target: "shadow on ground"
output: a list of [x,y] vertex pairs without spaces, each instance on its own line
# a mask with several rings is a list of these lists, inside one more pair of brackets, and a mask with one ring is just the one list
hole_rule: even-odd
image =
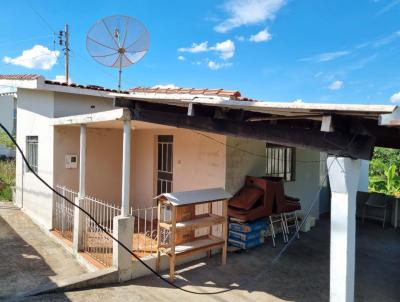
[[[67,275],[79,274],[85,271],[76,263],[71,265],[72,257],[66,253],[63,249],[55,243],[35,225],[18,209],[7,203],[0,203],[0,300],[14,300],[14,298],[22,293],[42,287],[47,286],[54,283],[56,278],[61,275],[65,271]],[[65,297],[64,301],[71,301],[61,293],[60,298]]]

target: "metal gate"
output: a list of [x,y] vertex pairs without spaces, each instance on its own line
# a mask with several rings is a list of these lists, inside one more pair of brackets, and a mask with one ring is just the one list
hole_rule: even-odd
[[[63,237],[68,240],[72,242],[73,235],[74,215],[74,211],[75,207],[63,198],[55,194],[54,203],[54,208],[53,227],[54,231],[56,231]],[[73,202],[75,202],[75,199],[79,194],[73,190],[68,188],[64,186],[57,185],[56,188],[57,192],[61,194]]]

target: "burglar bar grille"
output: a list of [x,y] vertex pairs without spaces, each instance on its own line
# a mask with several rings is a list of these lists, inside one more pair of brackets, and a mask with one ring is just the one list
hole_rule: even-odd
[[266,176],[281,177],[288,181],[295,181],[295,149],[293,148],[281,146],[267,145],[266,150]]

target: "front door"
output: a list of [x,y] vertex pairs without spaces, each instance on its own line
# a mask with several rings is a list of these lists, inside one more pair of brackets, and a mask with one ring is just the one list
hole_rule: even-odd
[[158,135],[157,140],[157,196],[163,193],[167,193],[172,192],[173,188],[173,135]]

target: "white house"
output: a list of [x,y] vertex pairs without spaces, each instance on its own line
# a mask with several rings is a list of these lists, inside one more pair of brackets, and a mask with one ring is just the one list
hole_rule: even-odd
[[[397,129],[380,126],[378,122],[379,117],[391,118],[398,108],[394,106],[334,105],[279,103],[269,103],[246,99],[237,91],[201,89],[155,89],[137,88],[123,93],[94,86],[70,85],[49,81],[38,75],[22,76],[0,76],[0,84],[17,86],[17,139],[34,170],[51,185],[77,201],[88,210],[101,209],[92,213],[113,232],[112,218],[116,215],[130,213],[138,218],[137,230],[148,227],[153,232],[154,197],[163,192],[221,187],[233,194],[242,186],[246,175],[263,176],[270,174],[285,177],[285,193],[300,198],[303,211],[309,208],[327,173],[327,160],[333,197],[331,202],[328,194],[320,194],[310,214],[317,218],[322,213],[330,210],[332,217],[331,260],[331,301],[350,301],[354,287],[355,192],[360,188],[367,189],[367,177],[360,175],[360,166],[369,164],[356,158],[370,160],[372,146],[394,144],[387,138],[398,134]],[[17,155],[16,201],[32,219],[44,228],[61,230],[63,236],[73,241],[72,246],[76,253],[87,248],[85,239],[95,232],[79,213],[54,196],[23,164],[21,157]],[[111,263],[105,254],[110,253],[111,247],[106,245],[103,255],[93,253],[93,257],[105,264]],[[353,124],[368,127],[368,131],[352,132]],[[153,254],[153,249],[139,251]],[[132,235],[127,243],[132,245]]]

